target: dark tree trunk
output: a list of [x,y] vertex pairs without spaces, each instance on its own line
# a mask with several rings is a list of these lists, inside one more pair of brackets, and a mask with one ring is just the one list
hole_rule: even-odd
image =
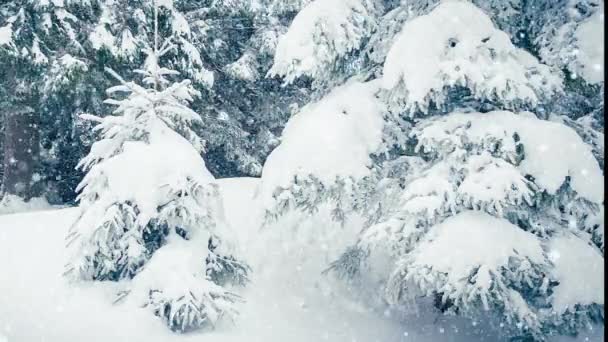
[[28,107],[23,107],[18,109],[14,108],[5,113],[4,124],[4,141],[3,145],[4,151],[3,180],[2,178],[3,193],[16,195],[26,200],[39,195],[36,190],[36,186],[37,180],[35,176],[39,159],[40,148],[39,147],[40,139],[38,125],[38,117],[34,110]]

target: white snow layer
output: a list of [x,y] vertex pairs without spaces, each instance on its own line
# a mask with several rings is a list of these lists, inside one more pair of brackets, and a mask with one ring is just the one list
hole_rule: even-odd
[[27,201],[17,196],[9,194],[6,194],[0,201],[0,215],[12,214],[15,213],[46,210],[57,208],[57,206],[51,206],[45,198],[41,197],[32,198]]
[[[591,149],[572,128],[560,123],[537,119],[532,115],[524,113],[517,114],[505,111],[496,111],[487,113],[455,113],[437,118],[429,125],[421,129],[417,136],[420,145],[431,148],[447,144],[462,147],[464,135],[472,143],[481,146],[487,145],[493,138],[506,143],[513,140],[514,133],[518,134],[524,147],[525,158],[518,167],[524,175],[528,174],[534,176],[534,182],[551,194],[555,193],[565,181],[566,177],[570,176],[570,186],[582,197],[596,203],[602,203],[604,196],[604,177],[597,161],[592,154]],[[516,147],[513,143],[511,146],[502,146],[502,149],[508,149],[514,151]]]
[[451,283],[455,284],[467,278],[475,268],[479,267],[477,285],[490,287],[491,283],[480,282],[480,278],[490,280],[489,272],[499,274],[501,267],[507,267],[510,257],[527,257],[534,263],[543,264],[545,259],[540,240],[534,235],[522,230],[505,219],[497,218],[479,211],[466,211],[447,219],[430,230],[427,239],[416,248],[412,267],[430,267],[435,271],[447,274]]
[[387,56],[383,71],[383,87],[398,92],[408,107],[416,105],[424,110],[431,100],[441,103],[444,99],[440,96],[444,87],[459,85],[469,88],[476,97],[492,99],[496,97],[506,102],[522,101],[533,104],[537,103],[539,93],[550,93],[561,86],[561,78],[552,75],[547,66],[542,65],[531,55],[525,51],[514,46],[506,33],[496,28],[489,17],[481,10],[471,3],[463,1],[445,1],[427,15],[420,16],[407,22],[397,37]]
[[570,233],[565,233],[550,240],[548,256],[554,265],[554,275],[560,283],[555,288],[552,297],[553,308],[560,314],[569,309],[575,311],[575,305],[604,304],[604,259],[598,250],[583,240]]
[[369,36],[375,26],[374,15],[375,7],[374,0],[315,0],[302,9],[295,17],[286,34],[280,37],[275,54],[274,64],[268,75],[285,76],[288,83],[303,75],[314,77],[338,58],[359,47],[365,37]]
[[[126,302],[112,305],[115,292],[123,285],[108,282],[69,284],[62,275],[66,258],[64,237],[79,213],[76,208],[0,216],[0,267],[2,274],[0,285],[0,342],[38,342],[42,340],[53,342],[138,342],[204,341],[223,342],[303,342],[322,341],[341,342],[364,341],[399,342],[411,341],[424,342],[468,342],[488,340],[487,334],[475,337],[467,333],[470,322],[459,320],[453,321],[417,309],[417,315],[399,322],[387,312],[371,312],[358,302],[344,295],[347,291],[332,284],[319,272],[327,266],[321,253],[313,254],[305,253],[292,244],[287,248],[293,239],[284,226],[276,226],[271,230],[260,231],[256,218],[261,207],[254,195],[260,179],[238,178],[218,180],[230,226],[235,227],[240,244],[246,247],[245,256],[254,269],[252,283],[241,294],[246,300],[234,325],[228,324],[217,326],[215,330],[181,335],[170,332],[162,322],[147,310]],[[589,342],[603,341],[602,326],[581,332],[577,340]],[[273,239],[274,244],[268,244],[264,234],[274,234],[280,231],[285,240]],[[308,245],[322,251],[324,247],[311,239]],[[561,337],[554,340],[574,342],[573,338]],[[318,225],[324,222],[310,223]]]
[[377,81],[363,83],[351,81],[335,89],[318,102],[309,104],[289,120],[282,134],[281,143],[267,158],[262,174],[262,200],[267,201],[271,200],[272,194],[277,187],[288,186],[296,176],[307,176],[312,174],[327,183],[335,181],[336,177],[362,177],[368,174],[371,161],[369,155],[377,149],[382,140],[383,120],[381,106],[375,95],[379,85]]
[[[276,232],[286,233],[285,227],[275,227],[271,230],[261,231],[256,218],[262,206],[253,196],[260,179],[238,178],[219,180],[228,222],[237,229],[237,238],[246,248],[244,258],[253,266],[252,283],[238,293],[247,301],[239,307],[240,315],[233,324],[225,321],[213,330],[205,330],[183,335],[173,333],[147,309],[139,307],[137,301],[125,301],[112,305],[114,294],[127,284],[110,282],[70,283],[62,275],[67,255],[64,241],[68,228],[75,220],[79,212],[75,208],[29,214],[4,215],[0,217],[0,267],[2,274],[0,285],[0,341],[38,342],[42,339],[51,342],[137,342],[201,341],[226,342],[290,342],[328,341],[337,342],[367,341],[400,342],[403,327],[399,323],[383,317],[381,313],[371,312],[339,291],[330,291],[321,272],[328,265],[321,253],[312,256],[297,249],[283,249],[284,245],[291,236],[285,234],[286,241],[274,239]],[[310,241],[310,247],[322,248]],[[188,255],[180,255],[187,260],[192,260]],[[265,241],[275,241],[269,246]],[[435,341],[431,338],[420,341]]]
[[574,35],[577,41],[578,48],[577,53],[577,59],[580,64],[576,70],[588,83],[597,83],[604,82],[604,13],[603,9],[604,5],[602,1],[598,10],[593,15],[582,22],[575,32]]
[[[204,162],[190,143],[178,134],[162,124],[153,125],[149,143],[141,142],[125,142],[122,153],[94,165],[78,187],[82,188],[88,184],[104,182],[108,190],[104,191],[99,201],[106,204],[131,202],[139,208],[138,220],[144,223],[156,216],[158,207],[164,204],[172,187],[179,187],[178,183],[190,178],[201,184],[213,182],[214,178],[206,168]],[[87,227],[96,228],[100,213],[96,209],[85,212],[79,223],[83,230]],[[104,139],[92,147],[101,150],[105,148]],[[95,205],[102,210],[106,210],[104,205]],[[137,178],[137,182],[132,181]]]
[[0,46],[13,44],[12,43],[12,25],[10,22],[7,26],[0,27]]

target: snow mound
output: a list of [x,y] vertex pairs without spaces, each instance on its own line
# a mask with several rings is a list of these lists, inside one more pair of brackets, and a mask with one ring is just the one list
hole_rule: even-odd
[[447,219],[431,228],[427,235],[411,253],[407,258],[400,262],[398,267],[391,276],[386,288],[387,299],[395,304],[403,300],[405,296],[420,294],[427,297],[439,294],[443,303],[450,302],[461,310],[463,316],[476,317],[480,307],[485,311],[496,310],[505,316],[507,322],[518,322],[537,332],[541,325],[533,310],[509,281],[509,277],[524,279],[530,284],[538,284],[544,281],[548,262],[539,239],[531,233],[522,230],[505,219],[497,218],[480,211],[464,211]]
[[57,208],[48,203],[48,201],[44,198],[40,197],[32,198],[27,201],[24,200],[20,197],[14,195],[6,194],[0,202],[0,215],[3,215],[16,213],[34,211],[49,210],[47,209]]
[[167,244],[154,253],[144,269],[132,280],[132,295],[127,299],[139,307],[149,307],[153,313],[162,318],[172,330],[187,331],[205,325],[215,326],[219,321],[225,317],[233,320],[238,315],[234,305],[240,301],[239,297],[208,279],[205,273],[205,268],[201,266],[207,255],[207,244],[210,234],[200,234],[188,241],[176,236],[169,236]]
[[553,75],[548,67],[541,64],[530,54],[512,44],[507,34],[496,28],[489,17],[480,9],[467,1],[446,1],[437,6],[433,11],[407,22],[388,53],[383,69],[383,87],[391,91],[391,96],[408,109],[419,109],[426,112],[431,101],[441,106],[445,99],[443,93],[444,87],[461,86],[468,88],[477,99],[498,100],[507,104],[516,104],[521,102],[534,105],[539,101],[539,94],[550,94],[561,87],[561,79]]
[[368,83],[350,82],[335,89],[321,100],[303,107],[301,111],[289,120],[283,132],[281,144],[267,157],[262,174],[261,195],[264,201],[271,200],[275,188],[288,186],[297,176],[313,175],[326,183],[331,183],[338,177],[362,177],[369,174],[369,168],[371,164],[370,154],[378,148],[382,140],[383,120],[382,115],[383,109],[375,94],[378,89],[378,82],[374,81]]
[[[539,119],[528,113],[517,114],[505,111],[495,111],[487,113],[455,113],[429,120],[414,132],[419,141],[418,148],[424,148],[427,152],[434,151],[451,153],[452,148],[465,149],[465,145],[471,144],[491,149],[498,141],[502,150],[507,152],[507,161],[517,155],[518,143],[523,144],[524,160],[517,166],[524,175],[534,176],[533,182],[551,194],[555,193],[570,176],[570,186],[580,196],[590,201],[601,204],[604,198],[603,184],[604,180],[602,171],[589,146],[585,144],[573,129],[563,124]],[[520,138],[519,143],[515,138],[516,134]]]
[[414,261],[408,266],[414,269],[421,268],[430,268],[435,271],[447,274],[452,284],[467,280],[471,273],[478,267],[476,285],[489,288],[491,284],[490,272],[497,274],[501,272],[500,269],[507,266],[510,258],[515,257],[519,258],[524,257],[528,258],[534,263],[541,264],[545,263],[545,256],[539,239],[532,234],[524,231],[504,219],[497,218],[481,212],[471,211],[466,211],[447,219],[430,230],[426,240],[419,245],[414,252]]
[[554,265],[553,274],[560,283],[553,289],[552,301],[554,310],[560,314],[568,310],[576,310],[575,305],[604,304],[604,259],[598,250],[593,246],[572,234],[567,233],[550,239],[548,256]]
[[359,48],[365,38],[369,36],[375,27],[376,5],[374,0],[316,0],[307,5],[296,15],[287,32],[279,40],[275,54],[274,64],[268,75],[275,75],[284,76],[288,84],[303,75],[315,78],[330,66],[340,57],[355,49]]

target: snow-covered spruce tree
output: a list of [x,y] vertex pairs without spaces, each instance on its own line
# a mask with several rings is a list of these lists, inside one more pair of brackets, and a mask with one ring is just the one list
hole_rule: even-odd
[[[442,3],[429,13],[406,23],[389,51],[383,70],[384,96],[393,114],[411,118],[413,124],[407,143],[414,147],[412,154],[423,158],[425,166],[405,183],[398,206],[365,231],[358,246],[372,253],[387,250],[396,262],[386,281],[386,299],[392,304],[416,296],[438,297],[442,311],[491,322],[504,336],[521,336],[541,340],[554,333],[575,333],[591,322],[603,322],[603,283],[596,275],[602,272],[603,222],[597,219],[603,205],[603,174],[590,148],[575,131],[557,120],[546,121],[546,103],[562,87],[560,73],[541,64],[530,54],[513,46],[506,34],[495,27],[487,15],[470,3],[454,1]],[[588,262],[588,272],[576,273],[570,262],[575,259]],[[537,112],[510,112],[503,109]]]
[[187,104],[197,95],[189,80],[172,83],[169,78],[179,73],[159,66],[159,59],[174,46],[169,39],[159,49],[155,38],[154,48],[150,48],[143,69],[135,71],[143,76],[143,86],[122,80],[117,74],[109,70],[122,84],[107,90],[114,98],[105,101],[117,107],[113,114],[102,118],[90,115],[84,117],[97,123],[96,129],[102,138],[94,143],[89,154],[79,164],[87,173],[79,186],[82,214],[69,232],[68,240],[73,252],[69,265],[69,272],[74,279],[116,281],[124,279],[133,279],[127,292],[139,304],[149,307],[174,331],[187,331],[202,326],[213,325],[223,317],[233,318],[236,314],[235,304],[241,299],[225,288],[228,283],[243,284],[247,278],[248,266],[236,258],[236,251],[230,229],[224,220],[220,197],[212,175],[208,172],[200,155],[203,147],[202,141],[191,128],[192,123],[202,120]]
[[[551,112],[556,99],[571,91],[558,68],[541,64],[535,56],[512,43],[515,33],[523,33],[516,45],[529,48],[527,33],[531,30],[512,13],[527,13],[524,4],[474,1],[480,8],[466,1],[415,1],[388,9],[368,41],[356,46],[366,51],[368,65],[352,72],[356,79],[329,91],[327,96],[302,108],[287,124],[281,144],[269,157],[262,176],[262,192],[270,219],[290,212],[294,207],[309,213],[330,202],[336,217],[342,219],[352,211],[363,212],[369,222],[358,243],[330,266],[341,275],[362,277],[383,272],[372,258],[388,253],[385,261],[394,262],[381,280],[388,302],[394,304],[415,296],[432,297],[443,312],[492,322],[502,335],[539,339],[555,333],[574,333],[592,322],[601,322],[603,305],[601,271],[603,244],[603,175],[597,163],[603,160],[602,130],[584,118],[574,120],[564,111]],[[277,55],[280,65],[298,64],[302,58]],[[572,260],[587,260],[589,272],[573,268]],[[577,290],[578,279],[585,279],[585,289]],[[398,28],[383,21],[401,19]],[[332,69],[334,58],[319,67]],[[488,15],[496,19],[503,31],[497,28]]]
[[[382,77],[382,67],[389,50],[404,22],[431,11],[441,1],[435,0],[421,0],[402,3],[395,1],[367,1],[336,4],[332,2],[313,1],[297,14],[289,29],[279,41],[273,67],[269,74],[283,76],[287,84],[299,78],[311,78],[315,86],[314,99],[316,110],[337,113],[341,111],[336,107],[345,106],[344,112],[348,112],[348,99],[344,96],[341,100],[333,94],[332,87],[351,77],[359,81]],[[374,182],[392,167],[387,166],[386,171],[381,165],[383,160],[394,158],[395,146],[404,146],[403,132],[410,124],[397,115],[385,116],[384,120],[389,122],[380,129],[385,131],[376,143],[382,147],[369,152],[374,154],[374,162],[369,161],[359,166],[364,167],[373,165],[373,172],[364,176],[360,173],[354,177],[347,172],[340,174],[340,179],[334,184],[327,179],[336,176],[333,171],[325,175],[306,174],[312,167],[303,157],[290,167],[301,167],[297,179],[293,179],[293,186],[284,183],[280,185],[284,194],[268,212],[270,218],[279,216],[295,206],[313,213],[321,203],[331,202],[337,204],[336,197],[341,197],[340,205],[333,207],[336,211],[334,217],[339,218],[354,210],[367,212],[367,216],[378,215],[379,202],[368,200],[370,196],[361,194],[362,189],[375,187]],[[481,5],[499,19],[507,27],[516,30],[517,16],[523,6],[519,1],[505,2],[486,0],[476,0]],[[273,154],[279,154],[287,148],[294,148],[294,151],[282,153],[297,153],[305,147],[278,147]],[[298,115],[311,112],[308,105],[301,109]],[[328,160],[341,160],[330,156],[333,152],[324,150]],[[283,139],[290,139],[287,135],[294,130],[285,128]],[[301,42],[302,49],[292,47],[293,42]],[[308,134],[321,135],[320,130]],[[332,100],[318,99],[324,95]],[[299,122],[309,121],[304,119],[292,119]],[[452,91],[454,97],[463,95]],[[316,140],[322,141],[326,139],[319,136]],[[265,169],[272,169],[272,163]],[[287,205],[290,200],[295,205]],[[286,125],[292,127],[296,122]],[[340,139],[331,139],[334,143]],[[361,162],[368,158],[359,158]],[[382,112],[375,117],[382,117]],[[376,136],[376,132],[369,135]]]

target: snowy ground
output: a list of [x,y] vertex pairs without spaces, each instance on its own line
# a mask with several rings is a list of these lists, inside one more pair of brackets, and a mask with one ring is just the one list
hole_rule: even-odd
[[[241,309],[241,315],[235,325],[222,325],[214,331],[200,332],[183,336],[172,333],[148,311],[123,304],[112,305],[114,284],[92,284],[68,285],[62,275],[65,260],[64,237],[69,226],[76,219],[76,208],[41,211],[0,216],[0,342],[59,341],[63,342],[110,341],[204,341],[223,342],[280,341],[301,342],[328,341],[336,342],[475,341],[479,340],[492,341],[497,339],[486,334],[472,335],[465,332],[464,322],[443,320],[432,314],[411,315],[400,320],[393,316],[367,310],[364,305],[338,291],[338,285],[320,274],[324,267],[322,251],[306,250],[305,244],[295,246],[283,244],[280,239],[285,236],[271,233],[282,227],[271,227],[260,233],[258,203],[255,197],[257,179],[241,178],[220,181],[228,219],[238,235],[246,257],[255,269],[252,284],[241,294],[248,300]],[[580,335],[578,341],[602,341],[603,327]],[[327,249],[323,244],[309,242],[309,246]],[[301,229],[315,229],[304,225]],[[573,341],[562,337],[562,341]]]

